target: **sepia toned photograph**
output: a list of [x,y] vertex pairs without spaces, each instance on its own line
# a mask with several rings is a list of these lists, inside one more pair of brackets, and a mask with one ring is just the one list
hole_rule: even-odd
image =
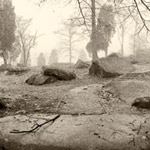
[[150,0],[0,0],[0,150],[150,150]]

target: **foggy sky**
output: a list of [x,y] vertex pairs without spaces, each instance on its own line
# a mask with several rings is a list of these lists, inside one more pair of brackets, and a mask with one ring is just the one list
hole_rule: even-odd
[[[52,4],[47,4],[41,7],[32,3],[30,0],[13,0],[13,4],[15,7],[15,11],[17,16],[22,16],[25,18],[31,18],[33,19],[32,30],[35,31],[39,31],[37,32],[41,35],[43,35],[37,40],[38,44],[35,48],[31,50],[32,65],[36,65],[36,59],[41,51],[42,52],[43,52],[47,60],[49,56],[51,51],[51,50],[55,48],[56,50],[59,46],[59,41],[60,43],[58,36],[54,34],[54,31],[61,29],[61,22],[63,19],[67,19],[71,14],[72,13],[73,15],[74,11],[73,6],[69,5],[63,6],[64,5],[58,3]],[[118,36],[119,35],[115,34],[113,40],[112,38],[112,43],[109,47],[109,53],[116,51],[116,52],[120,49],[120,45],[118,40]],[[129,49],[130,50],[128,42],[128,37],[126,37],[125,42],[125,54],[126,54],[130,53]],[[104,56],[104,52],[100,52],[100,56]],[[84,44],[79,47],[83,47],[85,50],[85,42]],[[64,60],[61,59],[60,61],[68,61],[64,59]]]

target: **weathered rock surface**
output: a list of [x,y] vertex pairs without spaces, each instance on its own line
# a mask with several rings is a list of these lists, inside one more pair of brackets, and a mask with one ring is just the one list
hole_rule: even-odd
[[120,77],[122,79],[135,79],[142,80],[140,79],[145,80],[149,80],[150,78],[150,71],[145,71],[147,72],[134,72],[128,73]]
[[81,61],[83,60],[78,60],[75,65],[76,68],[78,69],[89,68],[90,64],[87,62]]
[[44,66],[43,68],[42,66],[42,71],[43,75],[50,76],[54,77],[59,80],[66,80],[64,81],[75,79],[76,78],[76,74],[72,72],[68,71],[53,67],[48,67]]
[[46,76],[42,74],[35,74],[33,75],[26,80],[25,82],[30,85],[41,85],[55,82],[56,81],[58,80],[54,77],[52,76]]
[[34,74],[25,81],[27,84],[32,85],[40,85],[47,84],[55,82],[59,80],[65,80],[65,81],[74,79],[76,78],[76,74],[68,71],[63,70],[58,68],[50,67],[42,67],[42,73],[36,74]]
[[89,85],[78,87],[71,89],[68,93],[68,95],[65,101],[67,103],[61,108],[66,112],[80,114],[90,114],[92,115],[97,114],[101,114],[106,113],[104,107],[100,104],[103,104],[103,100],[99,97],[98,96],[97,91],[100,90],[103,85],[101,84],[93,84]]
[[26,116],[22,115],[11,116],[0,118],[0,147],[3,147],[3,149],[20,150],[25,150],[26,147],[30,150],[37,150],[35,149],[41,150],[45,149],[58,150],[68,149],[69,150],[73,149],[78,150],[113,150],[141,150],[139,149],[149,150],[150,146],[149,137],[150,139],[150,115],[137,116],[139,115],[126,115],[120,114],[106,115],[108,114],[102,115],[98,115],[90,116],[86,115],[79,116],[63,115],[58,118],[53,124],[49,123],[45,124],[46,125],[40,127],[35,133],[25,133],[19,134],[9,133],[15,129],[19,131],[32,129],[33,125],[42,123],[55,117],[55,115],[45,115],[37,114],[39,115],[33,114],[35,115],[30,115]]
[[134,103],[135,99],[142,97],[149,97],[150,95],[150,83],[146,81],[132,80],[116,80],[114,81],[113,81],[108,84],[104,85],[104,90],[108,92],[113,94],[114,95],[127,103],[127,104],[132,105]]
[[98,60],[98,61],[92,63],[91,67],[90,67],[89,72],[92,76],[93,75],[103,78],[105,78],[116,77],[126,73],[134,71],[134,69],[135,69],[133,65],[126,61],[125,59],[116,57],[106,57],[108,58],[103,58]]

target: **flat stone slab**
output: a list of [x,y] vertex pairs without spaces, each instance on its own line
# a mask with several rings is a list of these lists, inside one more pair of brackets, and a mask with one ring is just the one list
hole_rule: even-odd
[[[57,150],[65,148],[74,149],[100,150],[104,149],[115,150],[113,149],[120,150],[126,149],[131,150],[148,149],[150,148],[150,144],[149,140],[150,136],[150,116],[149,114],[141,116],[135,115],[116,114],[108,115],[107,114],[103,115],[85,115],[77,116],[65,115],[61,115],[55,122],[51,123],[50,122],[44,125],[37,131],[33,133],[23,133],[19,134],[9,133],[15,129],[18,130],[28,130],[32,129],[33,125],[43,123],[48,120],[53,118],[57,115],[35,114],[26,116],[22,115],[11,116],[0,118],[0,139],[7,143],[11,141],[15,143],[16,149],[17,150],[17,143],[24,146],[28,145],[43,146],[51,148],[52,147],[60,147]],[[6,144],[0,144],[0,147],[4,147]]]
[[138,72],[128,73],[120,77],[120,79],[132,79],[145,80],[149,80],[150,78],[150,71],[145,71],[147,72]]
[[91,85],[82,86],[71,89],[68,93],[68,95],[65,101],[67,103],[63,106],[62,110],[63,108],[67,113],[67,110],[76,113],[76,112],[80,114],[100,114],[105,113],[105,111],[103,107],[100,102],[101,100],[102,99],[98,96],[97,91],[101,89],[103,85],[101,84],[89,84]]
[[150,83],[146,81],[138,80],[133,79],[135,80],[130,79],[132,80],[115,80],[105,85],[104,86],[103,88],[106,92],[111,93],[125,102],[130,105],[134,102],[134,100],[140,97],[150,97]]

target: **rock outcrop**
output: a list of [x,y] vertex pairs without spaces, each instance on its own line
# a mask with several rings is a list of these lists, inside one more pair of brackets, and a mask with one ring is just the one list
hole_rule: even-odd
[[25,82],[30,85],[41,85],[55,82],[56,81],[58,80],[56,78],[51,76],[51,77],[43,75],[44,74],[35,74],[33,75],[26,80]]
[[119,76],[130,72],[134,71],[134,69],[135,69],[133,65],[126,61],[125,59],[116,57],[106,57],[108,58],[103,58],[98,60],[98,61],[92,63],[91,68],[90,66],[89,73],[92,75],[97,76],[103,78],[110,78]]
[[43,75],[48,76],[52,77],[50,76],[54,77],[59,80],[66,80],[64,81],[75,79],[76,78],[76,74],[72,72],[68,71],[53,67],[48,67],[44,66],[43,65],[42,70]]
[[55,82],[59,80],[63,80],[66,81],[71,80],[76,78],[76,74],[72,72],[66,71],[58,68],[50,67],[42,67],[42,73],[36,74],[34,74],[28,78],[25,82],[30,85],[40,85],[47,84]]

